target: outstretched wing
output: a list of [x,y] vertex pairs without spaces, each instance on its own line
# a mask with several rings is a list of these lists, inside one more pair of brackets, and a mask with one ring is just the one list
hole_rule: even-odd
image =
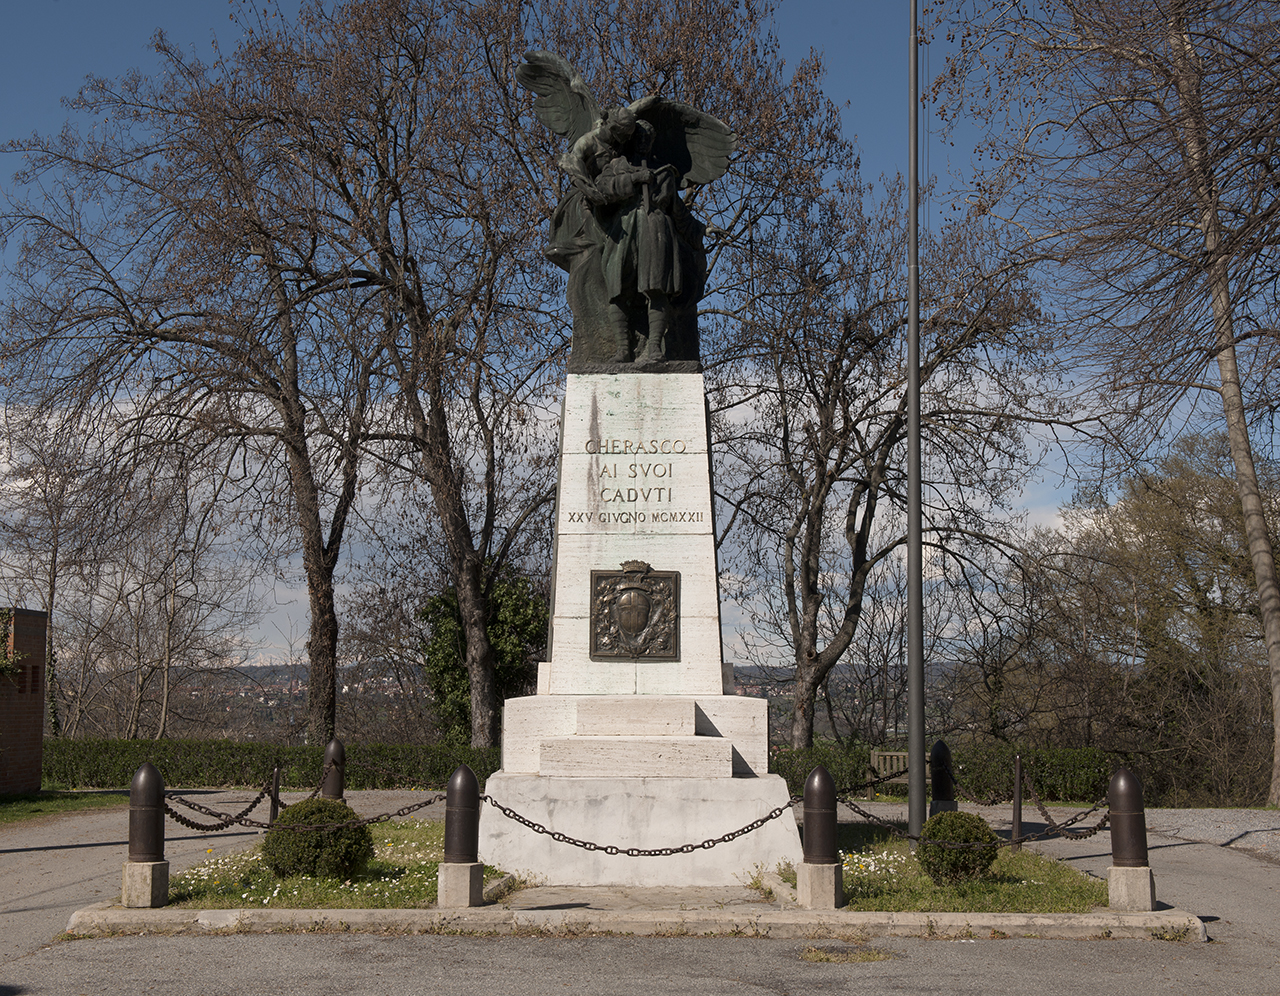
[[600,108],[580,75],[564,58],[547,51],[529,51],[524,54],[525,61],[516,68],[515,77],[520,84],[536,94],[534,105],[536,116],[556,134],[567,137],[572,144],[595,127],[601,115]]
[[682,186],[710,183],[724,174],[737,142],[736,133],[720,120],[687,104],[655,96],[647,96],[630,105],[636,116],[649,122],[656,129],[652,153],[654,161],[674,165],[682,177]]

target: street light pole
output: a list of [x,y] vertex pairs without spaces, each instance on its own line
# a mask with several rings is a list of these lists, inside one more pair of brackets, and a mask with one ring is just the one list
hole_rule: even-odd
[[908,285],[909,305],[907,377],[908,411],[908,522],[907,578],[908,584],[907,642],[908,671],[908,750],[909,834],[920,834],[925,817],[925,777],[923,589],[921,434],[920,417],[919,241],[918,61],[917,0],[910,0],[909,95],[909,186]]

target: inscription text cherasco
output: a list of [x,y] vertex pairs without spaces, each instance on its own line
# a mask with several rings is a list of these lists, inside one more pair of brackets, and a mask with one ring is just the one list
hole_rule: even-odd
[[640,440],[607,438],[587,439],[584,448],[588,454],[623,455],[684,454],[687,450],[687,442],[682,439],[660,439]]

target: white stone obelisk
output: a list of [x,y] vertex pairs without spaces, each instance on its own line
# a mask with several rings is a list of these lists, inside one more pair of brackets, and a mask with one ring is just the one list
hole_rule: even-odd
[[[487,780],[486,793],[550,831],[621,848],[662,849],[719,837],[768,814],[789,801],[784,779],[767,773],[767,701],[734,695],[732,670],[722,659],[706,403],[701,373],[569,373],[562,418],[549,660],[539,666],[537,695],[507,701],[504,712],[502,769]],[[480,856],[484,862],[552,884],[704,885],[741,883],[759,866],[802,860],[795,820],[790,811],[732,842],[669,857],[630,857],[583,850],[541,835],[485,806],[481,818]]]

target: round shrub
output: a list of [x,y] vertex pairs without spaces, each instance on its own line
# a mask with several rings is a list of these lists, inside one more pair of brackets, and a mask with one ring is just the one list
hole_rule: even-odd
[[[922,828],[916,856],[923,870],[935,883],[942,884],[983,877],[988,872],[997,855],[997,838],[984,819],[976,814],[953,811],[939,813],[926,821]],[[944,842],[971,845],[963,847],[947,847],[937,842]]]
[[265,863],[277,876],[309,875],[328,878],[345,878],[363,871],[373,856],[373,840],[367,825],[312,831],[296,831],[286,828],[301,825],[321,826],[345,823],[360,818],[348,805],[336,800],[317,798],[292,804],[281,813],[275,824],[264,836],[262,848]]

